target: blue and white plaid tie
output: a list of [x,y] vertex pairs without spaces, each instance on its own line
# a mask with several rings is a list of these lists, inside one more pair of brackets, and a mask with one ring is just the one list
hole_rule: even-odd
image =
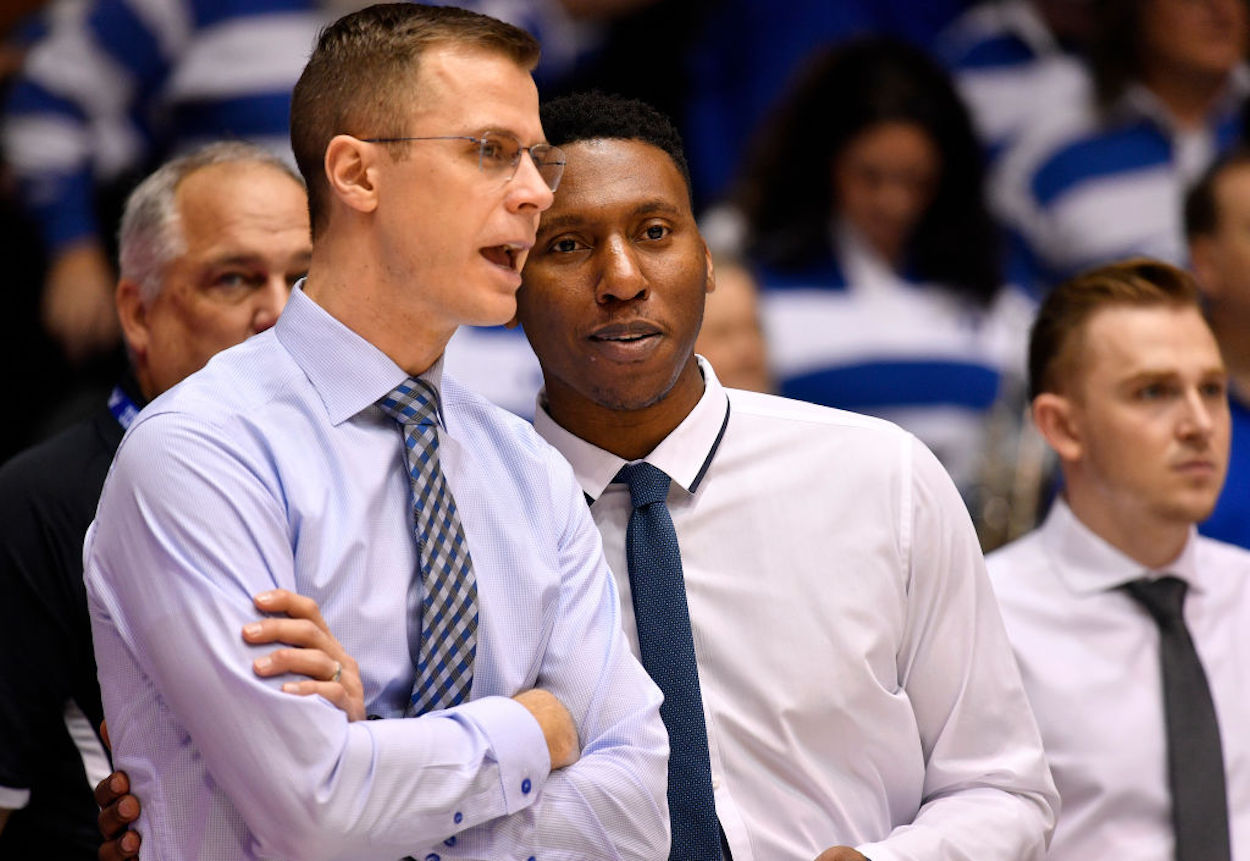
[[454,500],[438,462],[439,400],[435,387],[420,379],[408,378],[377,403],[383,411],[400,424],[406,449],[421,577],[423,582],[422,615],[419,625],[421,635],[416,658],[416,678],[411,700],[414,715],[456,705],[468,699],[472,682],[478,620],[477,588],[470,555]]

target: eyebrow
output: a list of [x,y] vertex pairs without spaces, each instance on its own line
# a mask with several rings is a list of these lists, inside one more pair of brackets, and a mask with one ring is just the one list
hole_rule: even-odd
[[[631,218],[654,214],[663,214],[676,216],[681,214],[681,209],[665,200],[656,198],[644,201],[635,206],[629,213]],[[590,220],[580,212],[571,212],[566,214],[544,219],[538,232],[540,235],[583,224]]]
[[[1183,376],[1179,371],[1172,369],[1149,369],[1144,369],[1125,378],[1121,384],[1128,387],[1147,382],[1179,379]],[[1208,379],[1212,377],[1227,377],[1228,373],[1223,364],[1206,368],[1199,372],[1199,379]]]
[[[207,265],[214,267],[226,267],[237,266],[241,267],[264,266],[268,264],[263,254],[256,253],[248,253],[244,254],[229,254],[224,256],[211,258],[206,261]],[[294,261],[299,263],[303,263],[311,260],[311,250],[306,250],[294,255],[287,263]]]

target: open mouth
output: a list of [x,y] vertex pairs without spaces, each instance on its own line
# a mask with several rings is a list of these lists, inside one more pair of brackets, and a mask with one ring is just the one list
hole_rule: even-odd
[[509,243],[491,246],[482,249],[480,253],[490,262],[500,267],[514,271],[519,271],[525,246]]

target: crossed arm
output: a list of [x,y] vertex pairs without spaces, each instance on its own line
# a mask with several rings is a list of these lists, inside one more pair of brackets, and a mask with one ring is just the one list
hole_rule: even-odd
[[[282,691],[297,696],[320,695],[344,712],[352,722],[366,718],[362,683],[357,663],[333,635],[313,599],[281,588],[258,594],[254,599],[257,610],[269,615],[243,627],[242,638],[252,645],[278,644],[282,646],[254,660],[253,671],[264,678],[286,675],[302,677],[283,683]],[[128,774],[116,770],[97,785],[93,793],[100,808],[98,825],[104,841],[98,853],[99,861],[124,861],[138,857],[141,836],[128,827],[141,816],[141,801],[130,793]],[[536,689],[518,694],[514,699],[528,709],[538,722],[547,741],[553,770],[572,764],[580,754],[577,730],[567,710],[551,693]],[[107,744],[108,733],[106,724],[102,729]]]

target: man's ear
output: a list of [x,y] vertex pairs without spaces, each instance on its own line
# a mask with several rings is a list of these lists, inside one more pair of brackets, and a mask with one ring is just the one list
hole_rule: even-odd
[[326,149],[324,161],[325,174],[332,194],[350,208],[360,212],[371,212],[378,206],[376,162],[382,150],[380,145],[368,144],[350,135],[340,134],[331,139]]
[[1079,407],[1069,397],[1049,392],[1043,392],[1034,399],[1032,406],[1032,415],[1035,426],[1049,445],[1064,462],[1073,462],[1080,460],[1083,455],[1084,444],[1079,412]]
[[1191,267],[1203,295],[1209,300],[1219,299],[1220,285],[1218,259],[1219,253],[1216,241],[1212,236],[1199,236],[1190,241],[1189,248]]
[[147,315],[147,309],[142,299],[140,285],[135,281],[123,278],[119,282],[115,291],[115,303],[124,338],[131,353],[137,362],[146,358],[151,336]]
[[706,278],[706,292],[710,294],[716,289],[715,273],[715,269],[712,256],[710,251],[705,244]]

